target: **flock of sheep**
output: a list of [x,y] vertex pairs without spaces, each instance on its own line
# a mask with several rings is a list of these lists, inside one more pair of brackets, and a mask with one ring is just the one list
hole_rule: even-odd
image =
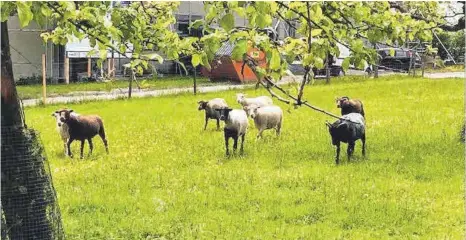
[[[203,100],[198,102],[199,105],[198,110],[205,110],[205,121],[204,130],[206,129],[209,119],[215,119],[217,122],[217,129],[220,128],[220,120],[225,122],[224,132],[226,155],[230,155],[229,148],[229,139],[233,137],[233,151],[236,151],[239,137],[241,141],[240,153],[243,153],[244,139],[249,125],[248,116],[254,120],[255,126],[258,130],[257,139],[261,138],[264,130],[271,129],[275,129],[277,136],[280,135],[280,131],[283,123],[283,111],[279,106],[273,105],[272,98],[265,96],[261,96],[254,98],[247,98],[243,93],[237,93],[237,102],[242,105],[242,109],[231,109],[223,98],[215,98],[209,101]],[[365,127],[364,110],[362,102],[356,99],[351,99],[347,97],[336,98],[337,107],[341,109],[342,118],[332,123],[327,123],[332,140],[332,144],[336,146],[337,150],[336,155],[336,163],[339,164],[340,146],[341,142],[348,143],[347,155],[349,160],[354,151],[355,143],[359,138],[362,142],[362,154],[365,155]]]
[[[254,98],[247,98],[243,93],[237,93],[237,102],[243,107],[239,109],[231,109],[223,98],[215,98],[208,101],[204,100],[198,102],[199,105],[198,110],[205,110],[205,119],[204,130],[206,129],[209,119],[214,119],[217,123],[217,130],[220,130],[220,120],[225,122],[224,132],[226,155],[230,155],[229,148],[229,139],[233,138],[233,151],[237,151],[238,139],[241,138],[241,143],[240,152],[242,155],[244,148],[244,141],[249,125],[248,117],[251,117],[254,121],[255,126],[258,130],[257,139],[261,138],[264,130],[271,129],[275,129],[277,136],[279,136],[283,121],[283,111],[279,106],[273,105],[272,99],[267,96],[261,96]],[[340,142],[348,143],[347,154],[349,160],[354,151],[355,143],[359,138],[362,142],[362,154],[365,155],[365,124],[363,103],[359,100],[342,97],[336,99],[337,107],[341,109],[342,117],[333,123],[326,122],[332,139],[332,144],[336,146],[336,163],[339,164],[340,146]],[[92,138],[98,135],[101,137],[108,154],[108,145],[102,120],[99,116],[93,115],[81,115],[70,109],[62,109],[55,111],[52,115],[56,121],[58,131],[64,144],[65,155],[73,157],[70,148],[70,144],[75,140],[81,141],[80,157],[83,158],[83,150],[85,141],[88,141],[90,149],[89,154],[91,154],[93,149]]]

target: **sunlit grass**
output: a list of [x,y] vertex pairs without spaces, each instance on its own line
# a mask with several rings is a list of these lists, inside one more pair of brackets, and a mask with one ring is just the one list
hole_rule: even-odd
[[[265,132],[263,140],[255,141],[256,130],[251,120],[245,144],[245,154],[228,159],[224,157],[223,131],[216,131],[214,122],[209,123],[208,130],[203,132],[203,113],[197,110],[197,100],[224,97],[233,108],[238,108],[234,90],[195,96],[189,94],[174,96],[77,104],[67,106],[82,114],[99,114],[104,120],[111,153],[106,155],[100,139],[94,138],[94,156],[80,160],[63,157],[62,145],[50,113],[61,106],[27,108],[26,117],[29,126],[39,130],[52,167],[53,178],[68,239],[153,239],[159,237],[170,239],[294,239],[298,238],[307,239],[464,239],[464,146],[459,140],[459,132],[464,121],[464,79],[442,79],[436,80],[400,78],[393,76],[376,80],[358,79],[336,79],[329,85],[319,83],[306,89],[305,95],[310,103],[338,114],[334,101],[335,96],[345,95],[363,100],[367,118],[367,157],[363,160],[359,141],[356,145],[354,161],[347,163],[344,145],[341,165],[335,166],[333,148],[324,122],[332,118],[306,108],[294,109],[277,102],[285,111],[282,135],[277,138],[272,131]],[[245,91],[251,95],[267,94],[264,89]],[[72,150],[77,155],[80,144],[74,143]]]

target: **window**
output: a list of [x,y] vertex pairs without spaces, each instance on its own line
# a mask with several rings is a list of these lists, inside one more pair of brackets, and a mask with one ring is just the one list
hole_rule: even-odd
[[177,29],[178,33],[181,37],[192,36],[198,36],[198,37],[202,36],[202,30],[200,29],[191,29],[189,28],[190,24],[196,20],[201,19],[202,19],[202,16],[196,15],[182,15],[180,14],[176,16],[177,20]]

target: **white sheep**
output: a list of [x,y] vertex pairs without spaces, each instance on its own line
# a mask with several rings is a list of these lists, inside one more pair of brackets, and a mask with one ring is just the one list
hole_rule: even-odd
[[214,109],[217,109],[228,108],[228,105],[224,99],[220,98],[215,98],[213,99],[208,101],[204,100],[202,100],[198,102],[199,106],[198,109],[199,111],[204,110],[205,110],[205,121],[204,130],[206,130],[207,124],[209,119],[216,119],[217,121],[217,130],[219,130],[220,126],[219,121],[220,123],[220,117],[219,113]]
[[[56,122],[56,129],[60,136],[64,144],[64,152],[66,156],[68,154],[67,150],[67,146],[66,144],[69,138],[69,128],[67,124],[62,122],[60,119],[61,118],[60,111],[55,111],[51,116],[55,118]],[[79,116],[79,114],[75,112],[72,112],[71,115],[74,116]]]
[[236,152],[237,146],[238,138],[241,137],[241,143],[240,154],[243,154],[243,149],[244,141],[248,126],[249,125],[247,116],[245,111],[241,109],[236,109],[225,108],[221,109],[216,109],[220,115],[220,120],[225,121],[224,134],[226,151],[226,155],[229,156],[229,137],[234,139],[233,151]]
[[239,94],[236,94],[237,98],[237,102],[241,104],[244,107],[248,106],[253,104],[259,107],[270,105],[274,104],[273,103],[272,99],[270,97],[266,96],[261,96],[254,98],[246,98],[245,94],[241,93],[237,93]]
[[261,137],[264,130],[271,129],[276,129],[277,136],[279,136],[283,120],[283,113],[282,109],[278,106],[273,105],[267,106],[258,107],[257,105],[251,105],[244,108],[248,113],[249,116],[254,119],[255,126],[259,131],[257,137],[258,140]]

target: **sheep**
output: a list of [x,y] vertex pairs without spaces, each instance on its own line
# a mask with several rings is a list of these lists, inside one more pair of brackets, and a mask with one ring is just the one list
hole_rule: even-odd
[[355,142],[360,139],[362,142],[362,155],[365,156],[365,122],[364,118],[361,114],[357,113],[350,113],[341,117],[346,120],[338,120],[332,124],[326,121],[332,140],[332,144],[337,147],[336,152],[336,164],[339,164],[340,146],[340,142],[348,143],[347,153],[348,161],[349,161],[352,154],[354,152]]
[[283,113],[282,109],[278,106],[273,105],[267,106],[259,107],[255,104],[244,107],[245,110],[249,116],[254,119],[255,126],[259,131],[256,139],[259,139],[261,137],[264,130],[271,129],[275,128],[277,136],[279,137],[283,119]]
[[261,96],[254,98],[246,98],[244,93],[239,93],[235,95],[237,96],[237,102],[241,104],[244,107],[248,106],[253,104],[259,107],[270,105],[274,104],[273,103],[272,99],[270,97],[266,96]]
[[[66,144],[69,138],[68,126],[66,123],[62,123],[60,119],[60,116],[59,111],[55,111],[51,116],[55,118],[57,126],[56,129],[58,132],[63,142],[64,148],[64,152],[66,156],[67,154],[67,148]],[[75,112],[71,112],[71,115],[74,116],[79,116],[79,114]]]
[[92,154],[93,146],[92,142],[92,138],[98,134],[101,138],[104,144],[107,154],[109,153],[108,147],[108,143],[106,139],[103,122],[99,116],[94,115],[90,115],[82,116],[84,115],[74,116],[72,115],[73,111],[72,109],[69,110],[65,109],[59,111],[60,119],[62,123],[66,123],[68,126],[69,137],[67,143],[67,152],[69,157],[73,158],[70,147],[71,143],[75,140],[81,140],[80,156],[82,160],[83,154],[84,143],[87,138],[90,148],[89,155]]
[[357,99],[350,99],[349,97],[346,96],[342,97],[336,98],[337,108],[341,108],[341,115],[345,115],[351,113],[360,113],[364,118],[365,116],[365,115],[362,101],[361,101]]
[[238,138],[241,137],[241,143],[240,154],[244,153],[243,149],[244,141],[247,130],[249,124],[248,122],[248,118],[245,111],[241,109],[222,108],[224,109],[214,109],[220,114],[220,120],[225,121],[224,133],[226,152],[227,157],[230,155],[229,150],[229,138],[233,138],[234,141],[233,150],[235,152],[237,148]]
[[204,130],[206,130],[209,118],[210,119],[216,119],[217,123],[217,130],[221,129],[220,128],[220,117],[219,113],[214,109],[217,109],[228,108],[228,105],[224,99],[220,98],[215,98],[213,99],[208,101],[202,100],[198,102],[199,106],[198,109],[199,111],[204,110],[205,110],[205,121]]

